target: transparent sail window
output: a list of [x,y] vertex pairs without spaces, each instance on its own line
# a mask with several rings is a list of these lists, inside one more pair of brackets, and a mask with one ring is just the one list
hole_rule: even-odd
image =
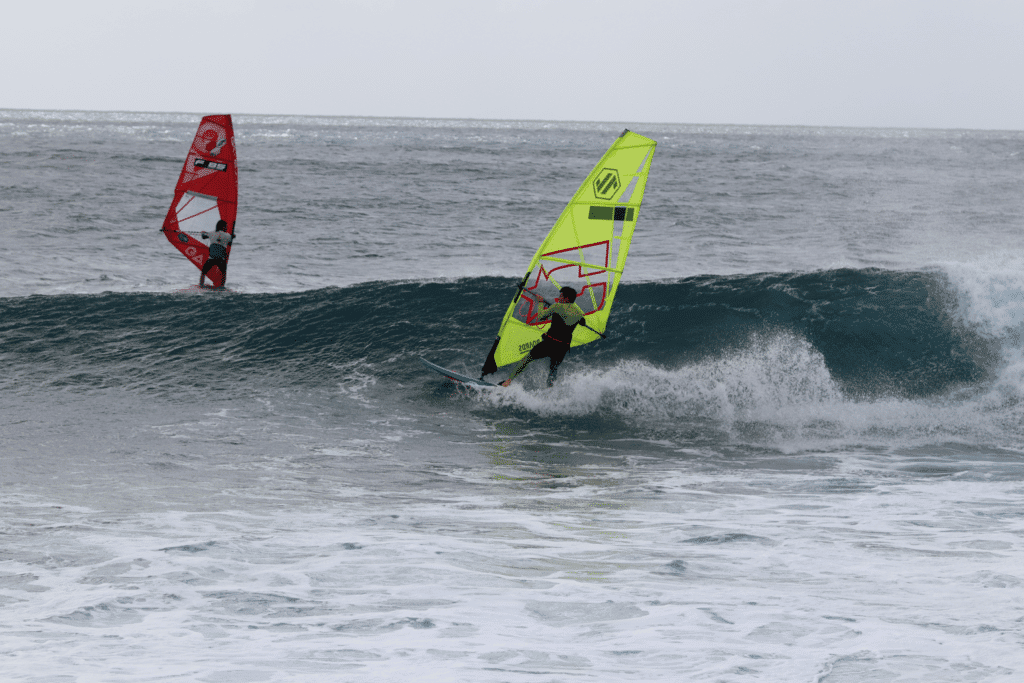
[[538,317],[544,307],[543,300],[553,304],[561,288],[569,285],[578,292],[576,302],[587,314],[600,310],[604,307],[613,272],[608,271],[609,245],[607,241],[543,254],[537,265],[528,276],[525,288],[513,312],[513,318],[528,324],[542,324]]
[[178,222],[178,229],[184,232],[195,233],[204,232],[213,232],[216,228],[216,224],[221,218],[217,198],[189,191],[183,194],[175,209]]

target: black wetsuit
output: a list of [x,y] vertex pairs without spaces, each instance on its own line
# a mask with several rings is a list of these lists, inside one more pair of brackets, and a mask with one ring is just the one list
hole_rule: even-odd
[[[542,337],[541,341],[531,349],[528,356],[522,361],[512,376],[514,377],[531,361],[546,357],[550,359],[550,365],[548,377],[548,386],[552,386],[557,376],[558,368],[571,348],[572,337],[575,327],[583,320],[584,314],[582,309],[575,304],[563,303],[557,303],[546,309],[540,316],[541,319],[550,316],[552,321],[549,329]],[[566,317],[574,321],[570,324],[566,322]]]

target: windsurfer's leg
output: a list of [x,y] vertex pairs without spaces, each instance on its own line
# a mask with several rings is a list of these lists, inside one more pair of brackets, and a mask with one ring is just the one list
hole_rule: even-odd
[[200,287],[204,286],[207,274],[214,264],[214,259],[208,258],[207,259],[202,268],[199,283]]
[[567,350],[559,354],[553,353],[550,357],[550,364],[547,382],[547,387],[551,388],[557,378],[558,368],[564,359],[567,352]]
[[547,385],[549,388],[553,386],[557,378],[558,369],[564,357],[552,357],[551,360],[547,381]]
[[552,359],[549,370],[547,381],[547,385],[549,388],[553,386],[556,379],[557,379],[557,375],[559,363]]
[[513,371],[509,378],[502,382],[501,386],[508,387],[516,376],[522,372],[529,363],[536,359],[532,355],[528,355],[522,359]]
[[210,277],[212,283],[214,281],[213,276],[208,275],[209,271],[216,267],[222,272],[222,287],[226,279],[226,263],[221,259],[208,258],[203,267],[201,273],[200,282],[200,286],[203,286],[205,277]]

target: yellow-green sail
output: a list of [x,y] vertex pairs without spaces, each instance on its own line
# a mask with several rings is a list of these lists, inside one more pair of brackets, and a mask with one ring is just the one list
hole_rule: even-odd
[[577,325],[572,338],[572,347],[585,344],[600,338],[593,330],[604,333],[629,249],[656,144],[653,140],[626,130],[611,146],[576,192],[537,251],[502,321],[497,337],[481,373],[490,374],[499,367],[518,361],[536,344],[550,325],[550,321],[538,322],[537,317],[543,309],[542,301],[553,302],[562,286],[572,286],[578,293],[577,303],[586,313],[585,322],[592,330]]

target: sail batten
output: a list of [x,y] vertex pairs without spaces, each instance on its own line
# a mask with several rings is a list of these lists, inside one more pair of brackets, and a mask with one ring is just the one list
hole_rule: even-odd
[[613,268],[609,266],[595,265],[580,261],[566,259],[562,259],[548,256],[543,260],[547,261],[575,265],[592,270],[607,271],[615,272],[621,274],[622,270]]
[[[577,303],[584,310],[587,326],[604,332],[621,277],[638,216],[656,144],[653,140],[626,130],[611,146],[574,194],[532,259],[529,268],[503,318],[496,341],[484,364],[482,374],[491,374],[499,367],[518,361],[538,342],[551,323],[538,319],[545,301],[552,302],[562,286],[572,286],[578,293]],[[598,336],[579,326],[573,334],[572,347],[595,341]]]

